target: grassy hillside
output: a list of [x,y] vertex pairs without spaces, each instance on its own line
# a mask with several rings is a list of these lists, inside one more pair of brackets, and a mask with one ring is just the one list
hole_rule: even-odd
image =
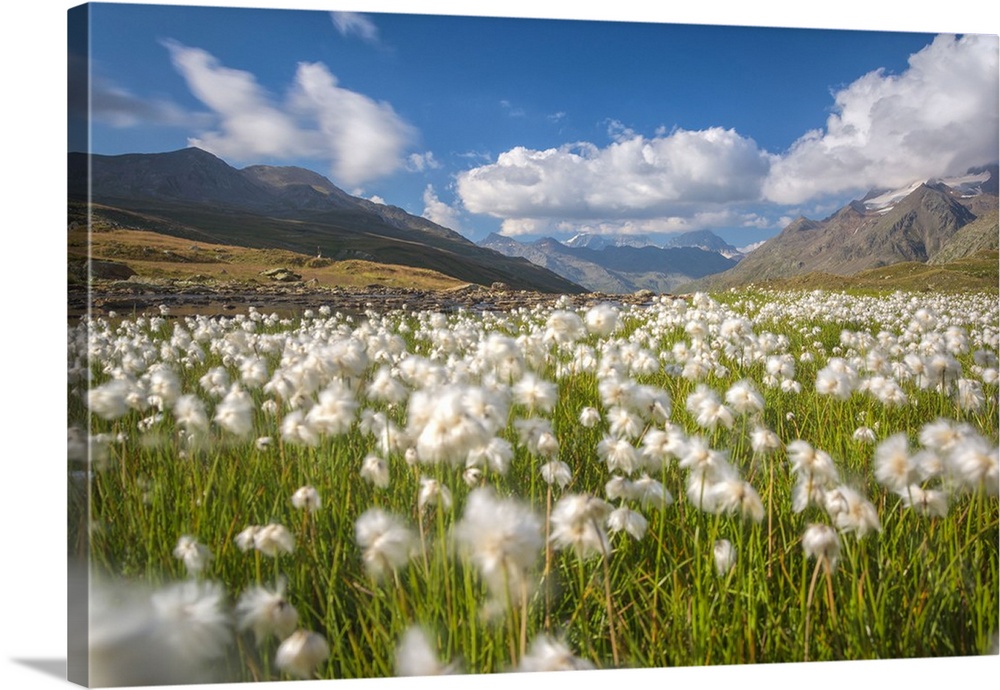
[[[143,278],[171,278],[180,280],[271,283],[261,272],[277,267],[285,267],[302,276],[302,281],[312,281],[321,286],[361,287],[373,284],[389,287],[410,287],[422,289],[446,289],[460,286],[462,282],[431,270],[352,259],[337,261],[279,249],[258,249],[218,244],[132,229],[114,229],[98,226],[89,236],[90,257],[125,264]],[[76,227],[67,234],[71,274],[78,274],[88,255],[88,234],[84,228]]]
[[756,284],[777,289],[816,289],[837,290],[953,292],[983,290],[997,290],[1000,277],[998,266],[1000,255],[997,250],[984,250],[962,259],[941,264],[928,264],[916,262],[904,262],[865,271],[849,276],[815,272],[783,279],[765,281]]

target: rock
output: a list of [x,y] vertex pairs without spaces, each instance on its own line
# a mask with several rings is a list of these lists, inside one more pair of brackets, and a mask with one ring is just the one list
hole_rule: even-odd
[[281,282],[293,282],[302,280],[302,276],[284,267],[279,267],[270,269],[261,272],[261,275],[269,278],[274,281]]
[[91,260],[89,268],[91,277],[97,279],[122,280],[126,280],[136,275],[135,271],[125,264],[113,261],[99,260]]

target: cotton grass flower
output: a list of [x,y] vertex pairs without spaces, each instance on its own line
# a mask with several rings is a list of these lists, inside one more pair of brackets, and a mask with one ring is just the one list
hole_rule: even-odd
[[402,635],[397,645],[395,655],[395,675],[401,677],[409,677],[447,675],[457,672],[455,664],[445,665],[440,662],[430,636],[426,630],[417,626],[411,626]]
[[450,489],[436,479],[424,477],[420,477],[420,489],[418,495],[418,507],[421,509],[432,506],[439,505],[445,510],[450,510],[452,505],[452,497]]
[[262,528],[256,525],[249,525],[233,538],[237,546],[242,552],[246,552],[254,548],[257,535]]
[[932,489],[925,489],[915,484],[908,487],[905,492],[899,492],[903,505],[922,515],[945,518],[949,508],[947,495],[944,491]]
[[225,592],[221,584],[201,581],[189,581],[160,588],[152,594],[151,600],[160,638],[168,648],[165,652],[177,660],[195,664],[223,659],[232,642],[229,617],[225,604]]
[[383,489],[388,488],[390,481],[389,466],[386,460],[373,454],[369,454],[363,459],[360,474],[361,478],[378,488]]
[[709,494],[706,501],[707,505],[711,506],[711,512],[732,515],[739,515],[744,519],[761,522],[765,514],[763,504],[759,495],[749,483],[734,475],[712,483],[708,490]]
[[587,311],[584,318],[587,330],[592,334],[602,338],[608,337],[618,328],[619,318],[618,310],[609,304],[603,303],[594,306]]
[[114,379],[90,390],[87,395],[87,406],[93,413],[106,420],[113,420],[124,416],[130,409],[127,398],[132,388],[126,380]]
[[173,551],[175,557],[183,562],[189,574],[193,576],[201,574],[205,569],[213,558],[213,555],[207,546],[198,542],[195,538],[189,535],[183,535],[179,540]]
[[394,572],[408,563],[416,543],[416,536],[399,518],[378,508],[371,508],[361,515],[355,523],[355,537],[358,544],[362,549],[362,561],[369,575],[375,579],[379,579]]
[[330,651],[327,641],[321,634],[311,631],[301,629],[294,632],[283,641],[278,648],[275,657],[275,663],[278,668],[295,677],[302,679],[308,679],[314,677],[317,667],[329,657]]
[[291,498],[292,506],[299,510],[306,510],[309,512],[314,512],[320,509],[321,505],[321,499],[319,493],[315,487],[308,485],[301,487],[294,492]]
[[759,394],[750,381],[744,379],[732,385],[725,394],[726,403],[738,414],[754,414],[763,411],[764,407],[764,402],[763,397]]
[[189,432],[198,433],[207,433],[209,426],[209,421],[204,404],[196,395],[186,394],[178,397],[175,402],[173,408],[174,417],[177,423]]
[[604,525],[611,511],[611,507],[604,501],[586,494],[569,494],[559,499],[553,508],[550,519],[551,528],[550,539],[557,549],[572,548],[581,559],[594,554],[605,556],[609,554],[611,550],[607,535],[604,530]]
[[513,499],[499,499],[491,488],[479,488],[470,493],[461,519],[455,527],[456,539],[476,567],[493,594],[499,598],[512,597],[525,591],[528,581],[528,571],[538,559],[544,548],[543,523],[527,505]]
[[253,408],[252,401],[249,395],[235,383],[216,408],[214,420],[218,425],[231,434],[241,437],[249,435],[253,428],[252,412]]
[[909,449],[906,433],[897,433],[881,442],[877,447],[875,453],[875,477],[877,481],[891,490],[897,493],[919,480],[919,470]]
[[527,653],[522,658],[517,670],[525,672],[537,672],[560,671],[589,670],[594,668],[593,663],[585,659],[575,656],[565,642],[543,634],[534,638]]
[[294,632],[298,624],[298,612],[287,600],[284,594],[285,582],[280,580],[275,590],[270,590],[260,586],[253,586],[243,592],[238,600],[235,610],[238,631],[253,630],[256,644],[261,645],[267,638],[274,636],[282,641]]
[[606,523],[610,532],[616,534],[623,531],[627,533],[637,540],[641,540],[644,536],[648,527],[648,522],[642,514],[625,506],[622,506],[611,511],[607,518]]
[[834,571],[840,556],[841,545],[836,531],[827,525],[819,524],[810,524],[802,535],[802,545],[807,557],[813,557],[824,560],[830,572]]
[[273,523],[258,528],[253,537],[254,548],[264,555],[275,559],[280,553],[293,553],[295,545],[295,538],[289,530],[281,524]]
[[579,416],[579,420],[581,425],[586,428],[594,428],[601,420],[600,412],[596,408],[587,406],[582,409]]
[[735,565],[737,558],[735,547],[728,540],[722,539],[716,541],[713,547],[713,555],[716,572],[719,577],[725,576]]
[[840,486],[825,493],[824,502],[826,510],[833,520],[836,527],[842,531],[853,531],[860,538],[873,531],[877,532],[881,531],[881,525],[875,506],[859,492],[847,486]]
[[553,460],[541,466],[539,471],[544,481],[549,485],[556,485],[564,489],[572,480],[572,470],[566,463],[558,460]]

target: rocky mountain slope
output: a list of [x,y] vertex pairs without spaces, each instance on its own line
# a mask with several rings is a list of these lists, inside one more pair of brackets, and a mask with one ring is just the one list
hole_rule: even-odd
[[846,275],[903,262],[926,263],[937,259],[950,260],[970,255],[983,248],[995,247],[998,233],[997,221],[996,166],[966,177],[964,184],[949,185],[944,180],[917,183],[905,189],[871,194],[861,200],[853,201],[826,219],[818,221],[800,217],[747,256],[731,269],[684,286],[689,289],[716,289],[813,273]]

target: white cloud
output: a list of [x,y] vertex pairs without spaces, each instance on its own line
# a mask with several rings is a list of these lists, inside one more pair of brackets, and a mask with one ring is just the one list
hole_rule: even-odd
[[651,218],[621,219],[614,220],[582,219],[570,221],[545,218],[512,218],[502,220],[500,234],[508,236],[573,234],[581,232],[598,235],[636,235],[667,234],[714,228],[779,229],[791,221],[787,219],[777,221],[758,214],[730,209],[713,211],[702,211],[683,216],[676,215]]
[[561,218],[618,220],[672,216],[688,216],[707,205],[757,200],[770,163],[769,156],[752,141],[731,130],[716,128],[699,131],[676,130],[667,136],[648,139],[622,128],[619,137],[603,149],[585,141],[541,151],[517,147],[499,155],[495,162],[457,174],[457,191],[465,207],[472,213],[483,213],[506,219],[552,219]]
[[995,35],[938,36],[933,43],[910,57],[908,70],[896,76],[877,69],[835,93],[826,128],[805,133],[788,151],[777,155],[760,149],[753,140],[721,126],[695,131],[659,127],[649,139],[614,118],[606,122],[610,143],[603,148],[589,142],[568,143],[544,150],[516,147],[456,176],[458,197],[469,212],[502,218],[503,232],[510,235],[550,233],[563,221],[605,232],[664,232],[703,227],[776,227],[765,207],[776,203],[775,215],[799,213],[786,207],[803,203],[806,215],[839,206],[847,194],[863,193],[874,187],[896,187],[919,179],[953,174],[996,160],[998,148],[998,43]]
[[967,168],[996,160],[998,147],[998,43],[996,35],[966,35],[960,38],[941,35],[933,43],[910,57],[908,69],[898,76],[878,70],[865,75],[835,94],[835,105],[824,130],[808,131],[774,164],[764,189],[767,198],[778,203],[799,203],[821,194],[903,185],[918,179],[964,172]]
[[390,105],[338,86],[336,78],[322,63],[299,63],[287,100],[279,101],[260,85],[252,73],[226,67],[207,51],[167,41],[173,62],[195,96],[211,109],[216,118],[215,129],[203,131],[189,142],[225,158],[256,162],[262,157],[282,159],[300,158],[317,159],[329,163],[334,181],[349,185],[355,185],[387,175],[403,165],[403,151],[415,137],[415,129],[398,116]]
[[318,122],[325,146],[332,159],[333,174],[339,179],[352,184],[385,176],[401,166],[401,153],[415,137],[415,129],[398,116],[389,104],[375,101],[363,95],[337,86],[336,78],[320,63],[300,63],[290,101],[304,113]]
[[424,153],[412,153],[407,158],[407,169],[412,172],[421,172],[432,169],[439,169],[441,165],[434,156],[433,152],[428,151]]
[[427,219],[444,227],[457,231],[459,231],[459,214],[456,209],[443,202],[438,198],[432,185],[427,185],[423,194],[423,199],[425,206],[422,216]]
[[352,35],[356,35],[366,42],[376,44],[379,42],[379,35],[377,26],[369,19],[365,16],[359,13],[342,11],[332,11],[330,14],[332,22],[340,33],[345,36]]

